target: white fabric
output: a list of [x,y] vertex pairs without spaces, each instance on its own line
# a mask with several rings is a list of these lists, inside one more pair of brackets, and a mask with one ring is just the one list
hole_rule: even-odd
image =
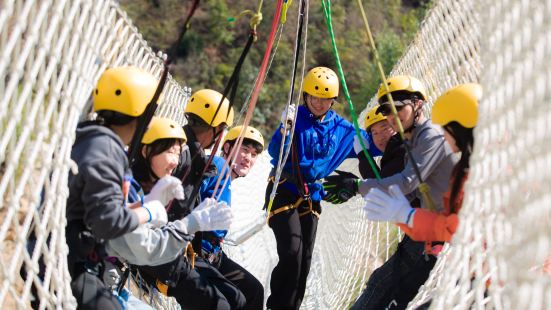
[[144,203],[143,208],[147,209],[150,215],[150,218],[147,224],[153,226],[151,227],[157,228],[166,225],[168,221],[168,218],[165,207],[159,200],[152,200]]
[[195,219],[199,226],[200,231],[228,230],[231,224],[233,218],[233,214],[231,208],[224,202],[218,202],[211,198],[207,198],[202,201],[200,205],[193,209],[190,215]]
[[182,185],[181,187],[181,182],[178,178],[171,176],[165,176],[157,181],[151,190],[148,194],[144,196],[144,202],[146,203],[155,200],[159,201],[163,206],[167,206],[172,199],[184,199],[184,193]]
[[388,190],[389,194],[377,188],[372,188],[364,197],[365,203],[364,209],[367,219],[374,221],[387,221],[401,223],[406,223],[409,214],[412,209],[407,199],[401,191],[399,187],[395,185],[391,185]]
[[292,124],[294,121],[295,120],[296,108],[295,104],[290,104],[288,108],[289,109],[285,108],[283,111],[280,120],[282,124]]

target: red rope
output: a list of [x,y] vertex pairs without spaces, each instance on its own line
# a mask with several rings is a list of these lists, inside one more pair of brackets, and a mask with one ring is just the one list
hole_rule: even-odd
[[[233,147],[230,158],[234,157],[235,153],[240,149],[243,139],[243,135],[249,124],[256,106],[259,94],[264,82],[263,78],[266,73],[275,37],[280,19],[283,0],[278,0],[273,20],[270,34],[268,38],[266,49],[263,57],[257,79],[255,84],[244,120],[243,125],[243,130]],[[222,178],[218,178],[213,194],[213,198],[217,191]],[[226,162],[222,171],[229,167],[229,161]],[[231,177],[231,173],[228,174],[227,178]],[[227,183],[225,180],[224,185]]]

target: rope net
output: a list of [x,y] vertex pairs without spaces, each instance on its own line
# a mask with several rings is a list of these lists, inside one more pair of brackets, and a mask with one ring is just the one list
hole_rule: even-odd
[[[433,308],[516,308],[545,309],[551,307],[551,279],[542,272],[544,261],[550,255],[551,197],[544,189],[551,183],[551,154],[545,142],[550,140],[551,42],[548,33],[551,21],[551,2],[543,0],[523,1],[440,0],[431,9],[414,40],[393,70],[393,74],[411,74],[425,81],[430,103],[446,89],[458,83],[480,81],[486,92],[480,106],[479,124],[475,132],[476,143],[458,232],[449,246],[445,247],[430,277],[410,305],[413,309],[431,299]],[[73,168],[69,157],[77,122],[89,112],[89,98],[96,81],[105,68],[125,64],[136,65],[160,76],[163,55],[155,55],[115,1],[56,0],[10,0],[0,3],[0,168],[0,235],[2,256],[0,260],[0,308],[28,308],[33,285],[43,308],[75,308],[66,261],[67,249],[64,232],[68,174]],[[394,224],[368,222],[362,214],[363,199],[357,197],[342,205],[324,204],[303,309],[345,309],[356,299],[373,270],[386,261],[402,236]],[[269,276],[277,261],[273,234],[263,223],[264,190],[270,166],[268,154],[263,154],[249,177],[236,180],[232,188],[236,218],[227,240],[241,240],[236,247],[229,242],[223,246],[227,253],[259,278],[269,296]],[[183,122],[183,107],[191,92],[169,78],[158,114]],[[168,299],[144,296],[145,300],[161,308],[178,307]],[[346,161],[344,170],[356,171],[357,161]],[[22,269],[28,274],[24,277],[19,276]],[[30,244],[31,233],[36,241]]]
[[[0,138],[0,232],[0,308],[27,308],[31,297],[31,289],[34,283],[42,307],[76,308],[72,295],[66,259],[68,251],[65,241],[65,207],[68,194],[67,187],[68,174],[73,167],[70,156],[76,126],[81,114],[85,116],[89,109],[89,97],[100,75],[107,67],[128,64],[139,66],[159,76],[162,69],[162,58],[155,55],[126,16],[113,1],[26,0],[22,1],[3,1],[0,5]],[[171,78],[164,91],[164,100],[159,109],[159,114],[183,121],[183,105],[189,96],[189,89],[181,87]],[[19,274],[23,268],[27,274],[23,279]],[[36,242],[28,242],[32,233]],[[40,268],[39,260],[43,260],[43,268]]]

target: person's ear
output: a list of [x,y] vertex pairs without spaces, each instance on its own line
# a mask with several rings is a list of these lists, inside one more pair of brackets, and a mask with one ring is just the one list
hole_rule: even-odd
[[145,157],[146,159],[147,149],[147,145],[144,145],[142,148],[141,153],[144,159]]
[[230,152],[230,145],[227,141],[226,143],[224,143],[223,147],[223,151],[225,156],[229,156]]

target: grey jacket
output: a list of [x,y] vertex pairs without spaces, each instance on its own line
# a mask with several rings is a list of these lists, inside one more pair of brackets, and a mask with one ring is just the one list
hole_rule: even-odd
[[[443,194],[448,190],[448,186],[452,171],[454,166],[457,161],[450,147],[446,142],[441,129],[432,124],[430,120],[427,120],[415,128],[410,143],[412,154],[419,168],[422,178],[430,187],[430,194],[436,206],[439,211],[443,210]],[[384,178],[379,181],[375,179],[367,179],[362,181],[359,186],[359,190],[362,195],[366,195],[371,188],[376,187],[386,191],[388,187],[393,184],[397,184],[404,194],[414,193],[414,195],[422,201],[422,207],[426,208],[422,199],[421,194],[418,190],[420,182],[416,175],[413,167],[406,154],[406,165],[403,171],[389,177]]]
[[67,219],[69,224],[74,220],[82,221],[92,233],[96,239],[106,240],[118,237],[137,228],[139,224],[138,216],[133,212],[124,206],[126,197],[123,191],[123,184],[125,180],[125,175],[131,175],[123,143],[119,137],[108,128],[90,122],[80,124],[76,131],[76,139],[71,152],[71,158],[78,165],[78,175],[70,174],[68,182],[69,188],[69,196],[67,202]]
[[166,225],[160,228],[155,228],[148,224],[141,225],[133,231],[120,237],[108,241],[105,248],[108,255],[121,258],[134,265],[144,265],[155,266],[171,262],[181,255],[187,246],[188,242],[194,238],[193,234],[199,230],[199,226],[194,217],[188,215],[183,219],[170,222]]

